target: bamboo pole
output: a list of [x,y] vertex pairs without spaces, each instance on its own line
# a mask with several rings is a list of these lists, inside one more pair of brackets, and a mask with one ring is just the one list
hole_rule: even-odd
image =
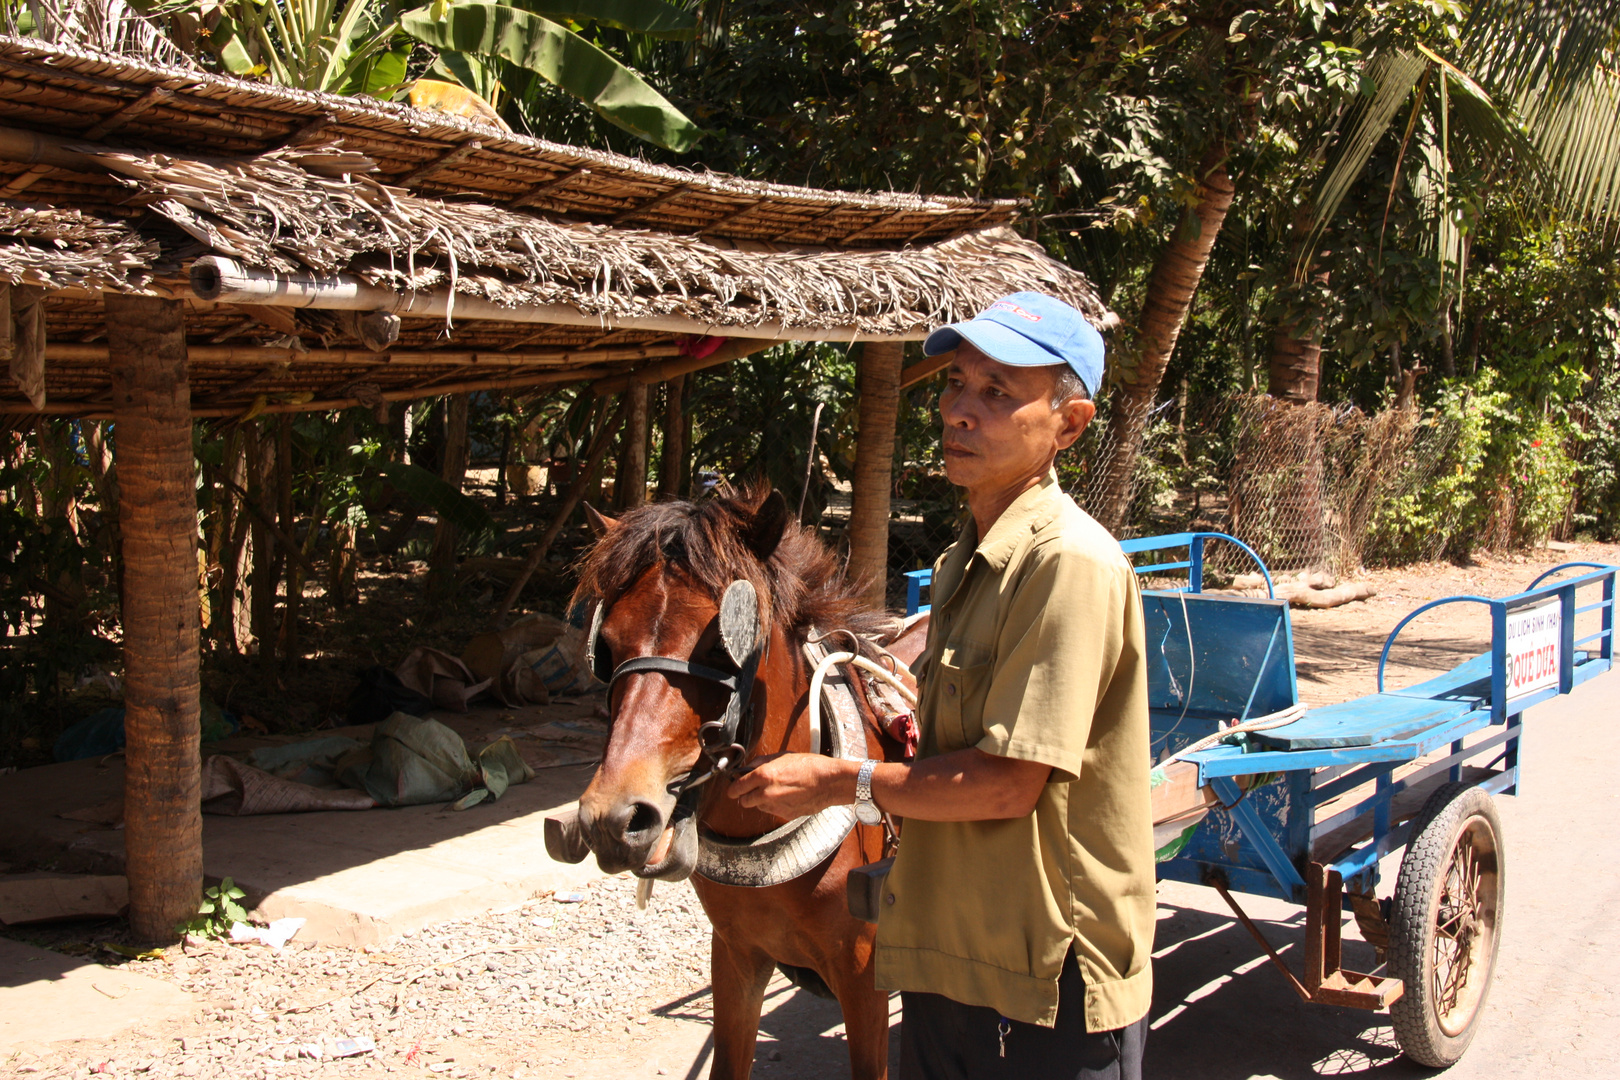
[[615,505],[620,510],[634,509],[646,503],[646,483],[648,463],[647,445],[650,431],[649,388],[647,384],[637,382],[625,391],[626,418],[621,436],[621,458],[615,481]]
[[[400,367],[424,366],[435,367],[516,368],[554,364],[588,364],[631,361],[679,356],[679,345],[624,346],[598,349],[513,351],[475,350],[389,350],[378,352],[360,349],[312,349],[303,351],[284,347],[192,345],[187,348],[190,363],[226,366],[266,366],[279,363],[298,365],[358,365]],[[108,346],[99,344],[48,343],[45,359],[59,363],[101,364],[107,362]]]
[[195,915],[202,885],[199,640],[199,604],[196,565],[196,505],[183,308],[179,302],[108,293],[105,303],[117,428],[116,453],[121,490],[120,511],[125,577],[123,608],[126,719],[125,840],[131,930],[144,941],[174,941],[177,925]]
[[603,379],[593,384],[592,390],[601,398],[624,392],[634,383],[649,384],[666,381],[748,356],[782,342],[770,339],[738,337],[730,339],[721,345],[712,353],[704,357],[685,357],[647,366],[634,372]]
[[[445,428],[446,434],[441,472],[441,478],[459,492],[463,489],[468,458],[470,401],[467,394],[458,394],[447,399],[445,410]],[[429,562],[428,594],[433,599],[445,599],[453,589],[455,573],[455,553],[459,532],[456,526],[441,513],[438,517]]]
[[850,576],[864,582],[866,599],[875,607],[885,607],[887,590],[889,522],[894,449],[904,345],[890,342],[868,342],[863,348],[857,371],[859,394],[857,440],[852,488],[853,502],[848,532]]
[[[612,370],[598,366],[518,374],[513,376],[482,380],[472,380],[384,392],[379,396],[385,402],[405,402],[457,393],[506,390],[544,385],[589,381],[607,374]],[[350,397],[270,404],[260,407],[245,406],[197,408],[191,412],[197,418],[237,418],[250,419],[255,416],[338,410],[357,407],[371,407],[376,400]],[[105,403],[63,402],[47,401],[45,409],[37,410],[27,403],[0,402],[0,414],[35,413],[72,416],[86,420],[113,419],[112,412],[103,411]]]
[[[198,298],[229,303],[330,310],[387,311],[403,316],[451,318],[519,324],[548,324],[641,330],[707,336],[729,329],[700,318],[671,314],[590,313],[570,304],[525,303],[507,307],[479,296],[451,293],[448,289],[404,291],[367,282],[354,275],[285,274],[251,267],[223,256],[207,255],[193,262],[190,274],[191,289]],[[782,341],[922,340],[927,334],[925,327],[894,334],[863,331],[859,326],[800,327],[779,320],[742,327],[752,335]]]

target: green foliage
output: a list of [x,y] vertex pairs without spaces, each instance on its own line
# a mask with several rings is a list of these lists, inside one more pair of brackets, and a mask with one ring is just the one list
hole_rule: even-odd
[[1368,555],[1381,561],[1398,562],[1430,558],[1446,552],[1466,555],[1489,513],[1487,482],[1497,470],[1488,469],[1497,433],[1508,429],[1514,419],[1511,393],[1495,388],[1495,377],[1488,371],[1472,385],[1460,382],[1447,386],[1425,420],[1427,428],[1444,432],[1450,444],[1444,457],[1436,464],[1432,480],[1418,490],[1392,497],[1372,516]]
[[113,557],[96,531],[99,515],[82,509],[71,520],[65,508],[89,493],[89,474],[69,449],[75,426],[65,420],[44,423],[0,462],[0,572],[0,630],[4,643],[4,661],[0,663],[0,699],[8,706],[33,693],[47,698],[56,694],[63,676],[73,676],[92,662],[110,660],[115,651],[101,633],[112,628],[116,606]]
[[581,34],[588,23],[661,40],[681,40],[693,37],[698,27],[692,15],[663,0],[605,0],[593,4],[524,0],[511,4],[440,0],[408,11],[393,0],[157,0],[149,12],[168,21],[175,36],[226,71],[306,89],[391,98],[406,85],[414,41],[441,51],[430,73],[464,85],[496,106],[507,99],[517,121],[533,119],[528,105],[546,83],[583,103],[603,119],[657,146],[676,151],[690,150],[704,132],[632,69]]
[[[680,152],[690,149],[704,132],[633,71],[566,26],[519,6],[461,1],[440,12],[438,4],[404,13],[398,24],[411,37],[445,51],[486,62],[496,61],[538,76],[580,100],[611,123],[655,145]],[[692,21],[662,4],[620,0],[603,19],[617,26],[650,26],[663,37],[690,34]],[[487,89],[487,80],[474,75],[475,89]],[[460,76],[463,69],[447,64],[447,70]],[[546,4],[525,5],[544,9]]]
[[415,465],[395,462],[380,462],[376,469],[399,493],[431,510],[470,537],[495,530],[495,522],[483,506],[437,475]]
[[1576,530],[1592,538],[1611,540],[1620,536],[1620,363],[1611,363],[1599,371],[1577,409],[1581,434],[1578,441],[1580,484],[1573,521]]
[[227,937],[233,924],[247,921],[249,915],[239,902],[247,896],[244,891],[236,886],[232,878],[226,876],[219,886],[206,887],[196,916],[176,927],[178,933],[219,939]]
[[817,520],[832,488],[822,461],[824,457],[834,474],[847,479],[853,462],[855,406],[855,365],[845,347],[808,343],[779,346],[695,378],[686,403],[694,418],[694,472],[708,468],[727,481],[767,480],[796,506],[804,487],[806,463],[811,450],[810,433],[818,402],[823,407],[816,438],[817,449],[805,509],[806,521]]
[[1397,562],[1447,555],[1461,558],[1481,543],[1542,544],[1564,520],[1573,497],[1578,466],[1570,452],[1578,431],[1564,418],[1522,407],[1520,396],[1505,388],[1495,372],[1487,370],[1472,380],[1447,383],[1424,422],[1432,437],[1427,445],[1445,447],[1426,484],[1387,500],[1375,514],[1370,525],[1369,556],[1382,561]]

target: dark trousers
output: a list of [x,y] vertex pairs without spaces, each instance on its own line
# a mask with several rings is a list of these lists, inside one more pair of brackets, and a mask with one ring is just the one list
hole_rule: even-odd
[[1012,1080],[1140,1080],[1148,1018],[1114,1031],[1087,1032],[1084,1017],[1084,980],[1072,951],[1060,974],[1058,1014],[1052,1029],[1019,1021],[1005,1021],[1006,1035],[998,1033],[1004,1021],[993,1008],[965,1005],[932,992],[903,992],[898,1080],[986,1080],[991,1077]]

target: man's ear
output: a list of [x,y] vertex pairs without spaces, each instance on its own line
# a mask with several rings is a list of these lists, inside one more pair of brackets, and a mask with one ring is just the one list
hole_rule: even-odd
[[595,536],[599,538],[618,525],[618,519],[604,516],[588,503],[583,504],[587,520]]
[[1057,436],[1058,447],[1060,451],[1074,444],[1082,435],[1096,414],[1096,404],[1088,398],[1076,396],[1065,401],[1057,407],[1063,421]]

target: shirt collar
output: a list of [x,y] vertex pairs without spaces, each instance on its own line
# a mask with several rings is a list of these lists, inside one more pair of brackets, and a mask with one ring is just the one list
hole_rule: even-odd
[[[992,524],[986,536],[976,544],[975,554],[981,556],[990,567],[997,570],[1005,568],[1027,535],[1051,518],[1052,502],[1061,492],[1055,469],[1050,469],[1037,485],[1019,495]],[[963,530],[963,540],[976,538],[976,525],[970,517]]]

